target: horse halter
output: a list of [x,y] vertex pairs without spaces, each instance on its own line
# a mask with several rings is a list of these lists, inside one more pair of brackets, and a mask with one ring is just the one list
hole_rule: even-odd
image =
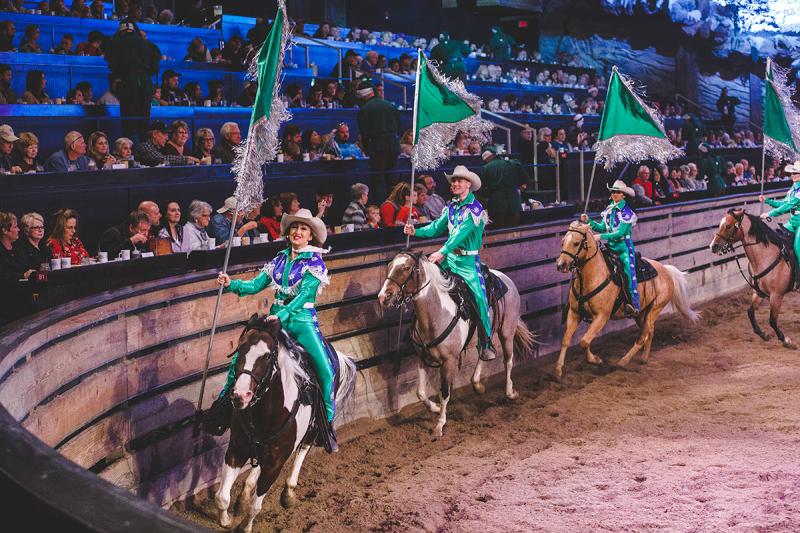
[[570,270],[580,269],[581,263],[585,264],[597,254],[597,250],[591,257],[581,260],[579,256],[582,250],[587,251],[589,250],[588,231],[582,231],[568,227],[567,232],[577,233],[583,237],[579,245],[577,254],[570,252],[562,248],[560,254],[566,255],[574,260],[570,266]]
[[[277,350],[271,349],[260,357],[266,356],[269,358],[267,368],[263,375],[259,377],[252,370],[244,369],[236,373],[236,379],[243,374],[248,375],[255,381],[256,385],[253,397],[247,407],[249,409],[255,406],[266,392],[268,390],[269,384],[277,369]],[[231,400],[233,403],[233,395],[231,395]]]
[[[400,297],[397,306],[407,305],[430,283],[430,279],[421,287],[419,287],[420,267],[420,262],[421,254],[416,254],[409,251],[400,251],[397,255],[404,255],[410,257],[414,261],[413,266],[402,283],[399,282],[390,275],[387,275],[387,280],[398,286]],[[407,292],[406,288],[413,278],[416,282],[417,290],[412,292]]]
[[[735,251],[735,243],[743,239],[743,232],[742,223],[744,212],[742,212],[741,216],[731,213],[727,213],[725,216],[726,220],[730,216],[735,222],[731,225],[726,225],[731,231],[727,235],[722,233],[722,230],[717,231],[715,235],[715,240],[719,240],[724,243],[720,249],[720,254],[726,254]],[[736,236],[738,232],[742,232],[741,237]]]

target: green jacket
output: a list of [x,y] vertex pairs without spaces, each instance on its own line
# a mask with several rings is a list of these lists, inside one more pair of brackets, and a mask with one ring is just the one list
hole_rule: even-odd
[[376,155],[386,155],[399,154],[400,150],[399,137],[402,130],[399,111],[393,104],[377,97],[371,97],[358,111],[357,120],[365,154],[369,156]]
[[415,236],[422,238],[437,237],[449,232],[449,237],[439,251],[443,255],[451,254],[457,248],[466,251],[479,251],[482,245],[483,229],[488,221],[488,217],[482,206],[471,191],[462,202],[455,199],[448,204],[442,215],[430,224],[416,230]]
[[787,192],[783,200],[770,199],[766,199],[765,203],[774,209],[768,212],[768,216],[773,218],[787,213],[791,213],[789,224],[794,228],[800,227],[800,182],[795,182]]
[[611,246],[631,240],[632,228],[638,218],[623,198],[617,205],[612,201],[606,209],[601,213],[602,222],[588,221],[593,232],[600,232],[600,238],[607,241]]
[[500,62],[507,62],[511,57],[511,48],[515,45],[515,40],[510,35],[500,31],[494,33],[490,39],[488,46],[494,60]]
[[469,46],[463,42],[451,39],[438,43],[431,51],[430,55],[431,59],[437,61],[441,67],[440,69],[446,76],[451,77],[466,74],[466,68],[464,62],[464,58],[469,55],[470,51]]

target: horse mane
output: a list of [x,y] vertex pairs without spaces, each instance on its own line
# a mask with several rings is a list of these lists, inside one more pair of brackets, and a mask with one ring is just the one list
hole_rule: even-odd
[[433,285],[441,292],[448,292],[452,290],[453,286],[453,281],[451,277],[445,277],[439,267],[427,259],[427,257],[422,253],[419,258],[420,263],[425,272],[426,275]]
[[[783,240],[779,234],[759,217],[748,213],[745,213],[750,223],[750,228],[748,232],[748,235],[754,238],[757,243],[766,244],[772,244],[779,247],[783,245]],[[729,210],[729,214],[733,214],[733,210]]]
[[261,317],[254,315],[248,322],[240,338],[240,341],[248,331],[253,330],[266,333],[273,337],[279,349],[282,347],[286,349],[289,355],[286,359],[285,369],[293,375],[298,386],[309,379],[309,372],[302,356],[304,349],[290,336],[281,328],[276,332],[272,331],[266,324],[266,314]]

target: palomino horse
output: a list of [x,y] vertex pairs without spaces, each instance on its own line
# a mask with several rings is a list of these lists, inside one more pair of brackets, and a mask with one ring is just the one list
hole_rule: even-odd
[[[570,289],[566,328],[554,374],[557,379],[561,379],[567,350],[581,319],[582,312],[591,316],[592,320],[580,343],[585,350],[587,361],[592,364],[601,364],[603,360],[591,352],[591,343],[599,334],[609,319],[624,319],[625,315],[621,307],[614,312],[615,303],[622,289],[611,281],[611,275],[594,235],[588,225],[576,221],[571,223],[562,240],[561,252],[557,260],[557,267],[560,272],[576,271]],[[696,323],[700,314],[692,310],[689,304],[686,275],[674,266],[647,259],[659,274],[654,279],[638,283],[641,310],[636,319],[641,333],[632,348],[615,365],[624,368],[638,352],[643,349],[641,357],[642,364],[648,360],[653,339],[655,321],[669,302],[686,317]]]
[[712,252],[719,255],[734,251],[734,243],[741,242],[750,267],[750,279],[745,278],[753,290],[750,306],[747,313],[754,332],[764,340],[769,340],[769,335],[762,330],[756,320],[755,312],[765,298],[769,298],[770,308],[770,316],[769,323],[784,346],[790,348],[796,347],[789,338],[784,335],[778,324],[778,320],[784,295],[792,290],[792,267],[783,257],[781,250],[782,240],[774,230],[757,217],[749,214],[742,208],[730,209],[723,218],[710,246]]
[[[378,296],[379,302],[385,307],[403,305],[413,301],[416,318],[415,327],[411,337],[422,347],[419,362],[417,396],[432,413],[439,413],[439,418],[433,432],[434,437],[441,437],[446,420],[446,412],[459,356],[468,340],[470,329],[468,321],[459,317],[459,310],[448,292],[453,288],[451,280],[444,277],[439,267],[429,261],[421,252],[400,251],[389,264],[387,277]],[[499,318],[493,321],[493,328],[499,338],[504,358],[506,379],[505,394],[508,399],[516,399],[518,394],[513,387],[511,373],[515,354],[524,355],[532,349],[535,342],[534,337],[520,318],[520,298],[517,288],[509,278],[500,272],[493,271],[509,289],[497,306]],[[423,358],[431,365],[440,367],[440,405],[432,401],[427,396],[427,375]],[[481,381],[482,361],[479,357],[471,379],[474,391],[478,394],[484,393],[485,387]],[[490,316],[495,314],[490,309]]]
[[[241,526],[246,532],[251,531],[254,518],[261,509],[265,495],[278,476],[281,469],[293,452],[297,451],[291,472],[286,482],[281,498],[282,505],[289,507],[297,500],[294,493],[303,462],[312,445],[313,435],[309,434],[313,414],[312,407],[301,400],[309,384],[309,372],[301,360],[301,349],[276,323],[266,322],[253,314],[239,340],[235,382],[231,397],[235,409],[232,416],[230,441],[226,454],[221,484],[216,494],[216,505],[220,512],[219,521],[224,528],[232,525],[232,518],[228,511],[233,483],[249,459],[253,467],[246,480],[243,494],[250,498],[247,515]],[[338,405],[352,392],[355,380],[355,365],[351,358],[337,353],[339,361],[339,386],[336,392],[336,401]]]

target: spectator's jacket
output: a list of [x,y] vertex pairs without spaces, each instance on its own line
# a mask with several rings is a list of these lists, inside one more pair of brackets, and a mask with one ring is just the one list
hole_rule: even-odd
[[107,91],[98,99],[97,104],[100,105],[121,105],[118,97],[109,91]]
[[643,180],[638,178],[633,180],[632,185],[638,185],[643,190],[644,196],[652,200],[653,198],[653,192],[652,183],[648,180]]
[[14,250],[19,260],[24,262],[25,270],[31,269],[38,270],[43,263],[48,263],[50,258],[50,251],[45,241],[41,240],[38,248],[33,245],[28,238],[21,236],[13,245]]
[[11,166],[15,166],[11,155],[0,155],[0,170],[1,170],[7,173],[10,172]]
[[0,87],[0,104],[13,104],[17,103],[17,97],[15,92],[9,87],[4,88]]
[[73,237],[72,243],[66,244],[56,239],[50,238],[47,242],[51,257],[58,258],[70,257],[72,265],[80,265],[83,258],[89,257],[89,254],[78,237]]
[[395,222],[396,218],[399,208],[399,206],[392,202],[386,199],[379,208],[381,219],[381,223],[384,227],[388,227],[395,226]]
[[183,237],[183,242],[182,247],[184,251],[189,251],[206,248],[209,238],[205,228],[201,228],[191,221],[184,224]]
[[[0,244],[0,282],[5,288],[10,284],[15,284],[23,275],[26,270],[25,260],[20,255],[15,247],[9,250],[4,247],[4,245]],[[1,307],[5,307],[8,303],[4,303]]]
[[273,217],[268,217],[264,216],[259,219],[258,224],[259,222],[258,230],[261,232],[266,232],[269,236],[270,240],[274,241],[281,236],[280,229],[280,221]]
[[13,39],[7,37],[0,34],[0,52],[9,52],[14,50]]
[[166,164],[176,166],[186,165],[190,164],[187,156],[164,155],[155,145],[152,141],[148,139],[135,147],[134,152],[135,159],[145,166],[151,167]]
[[358,200],[352,200],[346,209],[342,221],[342,225],[353,224],[356,231],[369,229],[371,227],[367,223],[364,208]]
[[792,228],[796,228],[800,227],[800,182],[795,182],[787,192],[783,200],[770,199],[766,199],[765,203],[774,209],[766,213],[771,217],[776,217],[787,213],[791,214],[788,224]]
[[357,120],[365,153],[369,156],[378,155],[396,155],[400,154],[399,136],[401,132],[401,125],[399,111],[393,104],[377,97],[372,97],[358,111]]
[[51,155],[46,161],[44,167],[46,172],[61,172],[84,171],[89,171],[89,162],[86,155],[81,155],[74,160],[70,161],[67,156],[64,149],[62,149]]
[[442,213],[446,206],[446,202],[441,196],[434,192],[428,192],[428,197],[425,203],[425,211],[429,214],[431,219],[435,219],[439,217]]
[[161,95],[161,99],[165,101],[170,105],[175,106],[189,106],[189,100],[185,93],[179,88],[169,89],[162,85]]
[[331,154],[340,159],[355,158],[364,158],[364,155],[359,147],[354,143],[349,142],[345,143],[336,141],[334,135],[331,135],[324,149],[324,153]]
[[443,66],[442,71],[446,76],[453,76],[457,77],[466,74],[466,68],[464,62],[464,58],[469,55],[470,51],[468,44],[452,39],[438,43],[431,51],[431,59],[439,62]]
[[225,214],[215,213],[212,217],[208,228],[207,229],[208,236],[216,239],[216,244],[219,245],[227,242],[231,231],[231,221],[227,218]]
[[137,248],[140,252],[149,252],[149,246],[147,242],[134,245],[130,239],[127,221],[119,225],[110,228],[103,233],[100,237],[98,245],[98,251],[104,251],[108,253],[109,261],[119,256],[120,251],[125,250],[132,251]]
[[161,51],[156,45],[133,32],[117,33],[111,41],[104,45],[106,59],[112,72],[121,76],[122,80],[118,96],[121,101],[133,97],[151,96],[154,92],[152,77],[158,74],[161,57]]
[[223,139],[220,143],[213,148],[212,153],[214,160],[218,159],[224,164],[231,164],[235,158],[235,154],[234,145]]

